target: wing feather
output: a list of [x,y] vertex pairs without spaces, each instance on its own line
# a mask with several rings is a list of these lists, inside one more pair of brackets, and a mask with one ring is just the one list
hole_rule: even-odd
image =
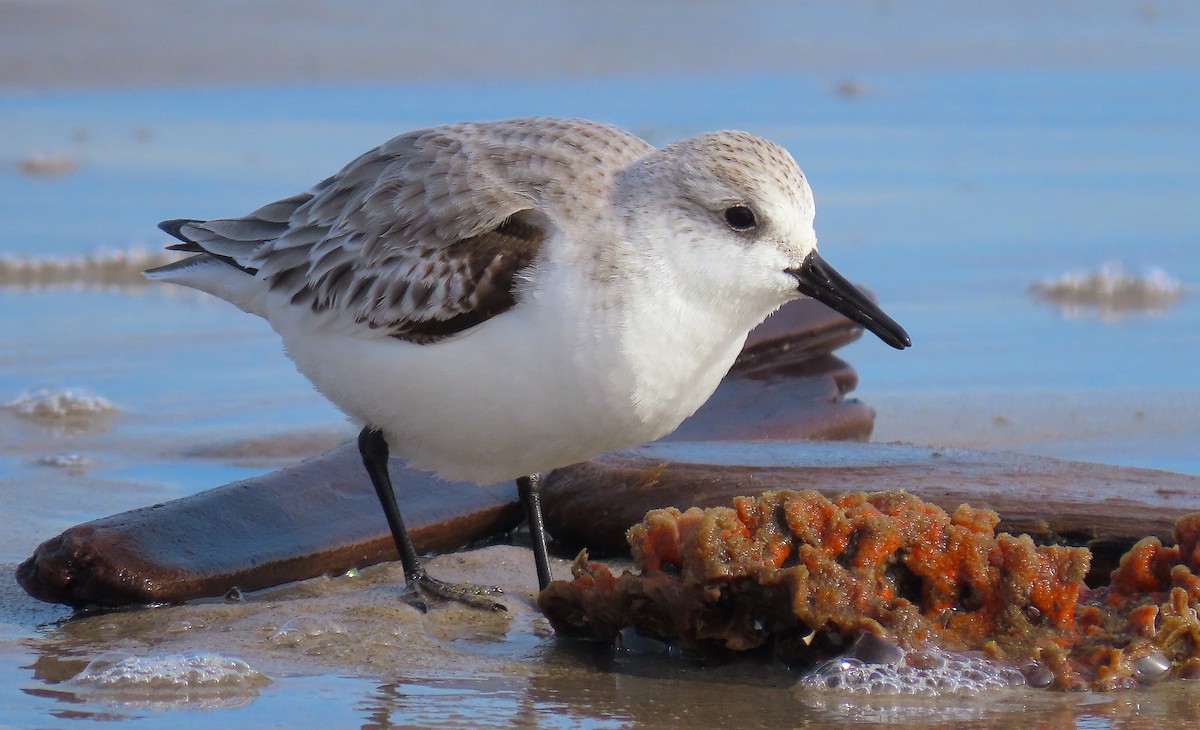
[[515,306],[520,272],[535,263],[557,218],[546,202],[552,193],[560,196],[578,173],[579,153],[596,162],[587,173],[597,180],[614,174],[652,149],[644,141],[614,128],[590,122],[542,119],[451,125],[401,135],[364,154],[308,192],[271,203],[242,218],[171,222],[170,233],[255,275],[294,303],[359,326],[414,342],[433,342],[474,326]]

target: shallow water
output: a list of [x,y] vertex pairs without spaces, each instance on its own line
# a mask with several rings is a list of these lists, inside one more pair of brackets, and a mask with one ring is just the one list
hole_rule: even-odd
[[[1122,727],[1132,720],[1162,726],[1200,716],[1200,698],[1190,683],[1172,682],[1109,695],[1053,693],[1021,687],[972,696],[863,698],[795,688],[797,672],[753,658],[725,664],[619,653],[595,644],[548,639],[545,621],[533,607],[528,550],[500,545],[478,552],[439,557],[429,567],[450,580],[487,579],[505,588],[509,613],[484,615],[459,607],[437,607],[424,616],[399,600],[395,587],[402,577],[397,566],[376,566],[357,575],[322,578],[255,594],[238,603],[213,601],[184,606],[79,617],[62,625],[47,624],[17,645],[4,625],[0,645],[20,657],[21,666],[0,666],[0,716],[15,726],[65,727],[83,721],[121,721],[153,726],[165,720],[182,727],[307,726],[317,717],[341,726],[692,727],[837,727],[849,722],[916,727],[1011,727],[1018,716],[1022,727]],[[108,664],[134,656],[145,665],[179,663],[198,653],[232,662],[268,679],[182,686],[100,685],[78,679],[97,658]],[[0,604],[16,623],[45,619],[54,613],[22,595],[6,580],[0,584]]]
[[[1026,452],[1200,474],[1200,296],[1200,242],[1194,214],[1200,197],[1200,72],[1195,63],[1141,64],[1121,62],[938,70],[905,66],[844,74],[832,69],[558,80],[27,92],[0,90],[0,200],[6,201],[0,255],[38,258],[163,245],[159,219],[233,215],[308,187],[366,148],[413,127],[459,119],[551,114],[599,118],[629,128],[657,144],[712,128],[741,127],[773,138],[791,149],[814,185],[823,255],[845,274],[869,285],[913,337],[915,347],[900,354],[868,338],[841,351],[861,375],[857,395],[878,410],[876,439]],[[957,698],[897,704],[801,698],[789,689],[794,677],[777,666],[725,669],[615,660],[603,651],[560,644],[538,633],[531,610],[507,628],[455,638],[437,616],[407,625],[445,650],[438,665],[414,671],[362,656],[300,657],[258,647],[256,613],[211,619],[211,604],[167,609],[69,621],[66,610],[28,600],[12,582],[10,569],[40,542],[77,522],[189,494],[277,467],[351,437],[354,430],[295,373],[267,325],[223,303],[167,287],[0,287],[0,403],[39,388],[83,387],[115,404],[117,413],[76,422],[37,422],[0,409],[0,564],[0,725],[57,727],[110,719],[179,725],[298,725],[317,717],[370,726],[508,722],[552,726],[668,726],[704,720],[731,725],[900,721],[923,726],[968,722],[1041,726],[1113,727],[1140,713],[1143,719],[1196,718],[1198,693],[1182,682],[1105,697],[1012,693],[982,701]],[[73,691],[61,682],[113,648],[145,656],[186,643],[245,650],[272,682],[224,705],[154,705]],[[1158,267],[1185,286],[1181,301],[1158,313],[1065,312],[1029,294],[1030,284],[1115,263],[1136,272]],[[322,582],[252,601],[275,601],[275,618],[343,610],[337,601],[378,611],[396,603],[392,594],[337,592]],[[65,157],[73,163],[63,175],[20,173],[19,160],[37,154]],[[208,629],[176,631],[184,622],[204,619]],[[48,456],[75,466],[46,466]]]

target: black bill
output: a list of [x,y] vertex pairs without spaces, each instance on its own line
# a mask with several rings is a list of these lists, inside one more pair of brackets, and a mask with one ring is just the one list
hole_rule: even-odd
[[799,292],[821,302],[872,332],[886,343],[897,349],[903,349],[911,345],[911,340],[905,330],[878,307],[875,303],[824,261],[814,250],[799,268],[787,270],[797,279]]

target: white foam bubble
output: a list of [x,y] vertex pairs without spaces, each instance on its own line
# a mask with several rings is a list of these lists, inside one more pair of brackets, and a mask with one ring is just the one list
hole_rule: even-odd
[[934,647],[924,647],[907,653],[899,662],[887,664],[868,663],[853,657],[840,657],[819,664],[801,678],[799,685],[802,689],[872,695],[924,695],[971,694],[1023,685],[1026,679],[1017,668],[976,656],[953,653]]
[[269,639],[272,644],[279,647],[296,647],[308,653],[318,653],[334,645],[348,641],[349,634],[346,628],[338,622],[328,618],[319,616],[299,616],[290,619],[272,633]]
[[1102,317],[1115,317],[1126,312],[1157,312],[1165,310],[1179,301],[1185,292],[1182,283],[1155,267],[1140,275],[1125,272],[1120,265],[1108,264],[1093,272],[1072,272],[1057,278],[1034,283],[1029,289],[1035,295],[1058,306],[1066,314],[1076,317],[1094,309]]
[[38,463],[42,465],[66,469],[73,472],[79,472],[84,470],[92,465],[92,461],[84,455],[77,453],[67,453],[63,454],[51,454],[43,456],[38,459]]
[[209,652],[191,652],[187,653],[140,656],[117,653],[104,654],[90,662],[84,670],[70,681],[74,685],[114,691],[131,690],[179,690],[257,688],[271,681],[242,659]]
[[132,655],[107,654],[95,659],[71,681],[78,684],[108,687],[196,687],[221,685],[228,686],[260,686],[270,681],[243,660],[214,653],[197,652],[178,654],[163,654],[140,657]]
[[25,393],[9,403],[4,404],[4,408],[11,410],[21,417],[36,420],[62,420],[95,417],[115,413],[118,409],[105,398],[80,388],[62,388],[60,389],[41,389]]
[[145,269],[163,265],[180,259],[180,254],[162,250],[152,250],[140,245],[132,245],[122,249],[102,249],[86,255],[68,256],[37,256],[6,254],[0,256],[0,286],[11,286],[29,288],[40,288],[56,286],[112,287],[141,287],[151,283],[141,274]]
[[214,709],[245,705],[254,700],[260,687],[272,681],[240,658],[207,652],[140,656],[117,653],[109,653],[96,658],[79,674],[67,683],[73,688],[96,699],[119,705],[156,709],[171,709],[183,706],[193,709]]

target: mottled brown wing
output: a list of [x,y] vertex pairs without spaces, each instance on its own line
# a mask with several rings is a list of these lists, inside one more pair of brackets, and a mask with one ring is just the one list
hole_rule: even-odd
[[432,342],[474,326],[514,306],[514,275],[534,260],[547,233],[518,216],[530,208],[531,200],[499,183],[483,144],[467,144],[451,129],[401,136],[355,160],[338,174],[317,186],[311,199],[296,209],[287,231],[261,248],[255,255],[256,266],[273,290],[289,293],[293,304],[310,306],[314,311],[340,313],[355,323],[413,342]]
[[[406,311],[418,310],[432,313],[428,318],[418,318],[408,315],[382,322],[361,316],[356,320],[374,328],[385,327],[391,336],[420,344],[432,343],[475,326],[515,306],[514,277],[535,258],[545,237],[543,229],[512,217],[492,231],[459,241],[427,257],[426,262],[436,271],[431,277],[393,278],[391,297],[377,300],[382,304],[408,301]],[[353,285],[369,292],[373,289],[366,278],[353,280]],[[445,296],[446,291],[454,292],[450,298]]]
[[643,141],[614,127],[578,120],[529,119],[450,125],[402,135],[361,156],[306,194],[279,201],[240,219],[174,222],[172,233],[264,279],[273,291],[288,295],[292,303],[345,320],[347,326],[359,326],[416,342],[431,342],[470,328],[515,306],[517,275],[536,260],[556,218],[546,200],[604,195],[603,182],[652,148]]

